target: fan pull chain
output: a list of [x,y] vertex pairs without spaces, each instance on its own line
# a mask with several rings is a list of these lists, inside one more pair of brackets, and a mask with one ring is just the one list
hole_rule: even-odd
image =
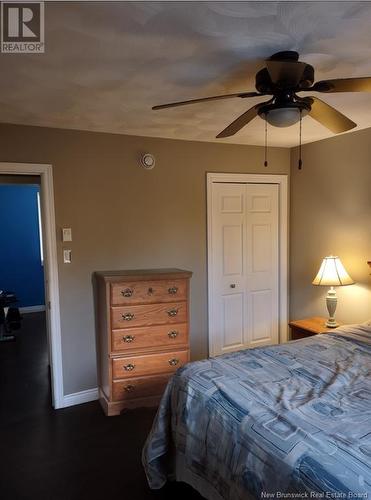
[[267,167],[268,165],[268,161],[267,157],[268,151],[267,134],[267,125],[266,114],[265,116],[265,138],[264,155],[264,167]]
[[300,108],[300,112],[299,131],[299,152],[298,169],[301,170],[302,168],[302,111]]

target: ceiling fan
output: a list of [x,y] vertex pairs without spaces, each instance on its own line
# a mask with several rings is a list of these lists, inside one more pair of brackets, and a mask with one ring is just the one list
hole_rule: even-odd
[[228,137],[235,134],[258,115],[272,125],[278,127],[288,127],[299,121],[303,116],[308,115],[335,133],[344,132],[356,127],[356,123],[319,98],[313,96],[303,97],[297,95],[298,92],[317,92],[326,93],[349,92],[371,92],[371,77],[350,78],[325,80],[314,83],[314,67],[299,60],[299,54],[294,51],[285,51],[276,53],[266,60],[266,67],[257,72],[255,85],[257,92],[242,92],[208,97],[153,106],[153,110],[168,108],[216,100],[232,98],[245,98],[261,96],[272,96],[269,100],[255,105],[241,115],[215,137],[220,138]]

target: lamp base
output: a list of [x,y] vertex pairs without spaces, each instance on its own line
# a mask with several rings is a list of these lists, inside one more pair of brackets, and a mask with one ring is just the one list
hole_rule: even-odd
[[334,319],[330,318],[326,321],[325,325],[326,327],[331,328],[335,328],[339,326],[339,325]]
[[335,314],[337,303],[337,298],[335,289],[332,286],[328,291],[326,298],[326,303],[329,315],[329,317],[326,323],[324,324],[329,328],[335,328],[340,325],[336,322],[335,318]]

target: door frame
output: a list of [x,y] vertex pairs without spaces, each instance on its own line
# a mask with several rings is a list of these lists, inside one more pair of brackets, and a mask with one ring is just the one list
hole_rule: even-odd
[[63,382],[61,336],[60,311],[58,269],[55,214],[52,165],[48,164],[20,163],[16,163],[0,162],[0,174],[13,175],[35,175],[40,176],[41,184],[41,206],[43,231],[44,261],[44,272],[46,304],[48,323],[47,327],[50,359],[51,377],[52,404],[55,409],[62,408],[64,399]]
[[275,184],[279,186],[279,343],[288,341],[288,233],[289,223],[288,216],[289,204],[288,175],[272,174],[257,174],[217,173],[206,173],[207,187],[207,261],[208,283],[208,336],[209,356],[213,356],[217,354],[214,347],[214,340],[211,336],[214,315],[212,308],[211,293],[214,283],[212,255],[212,226],[211,222],[212,212],[212,186],[214,183]]

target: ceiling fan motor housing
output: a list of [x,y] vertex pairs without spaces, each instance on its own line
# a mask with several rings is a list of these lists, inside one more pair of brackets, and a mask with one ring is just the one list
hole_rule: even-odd
[[276,53],[269,57],[269,60],[284,61],[298,61],[299,59],[299,54],[298,52],[289,50],[290,51],[281,51]]
[[[255,86],[258,92],[265,94],[274,94],[279,91],[283,88],[286,88],[286,81],[278,82],[272,82],[270,75],[267,68],[264,68],[257,72],[255,82]],[[302,90],[307,89],[313,85],[314,79],[314,67],[308,64],[305,67],[302,75],[299,82],[292,90],[298,91]],[[289,64],[295,64],[294,62]]]

